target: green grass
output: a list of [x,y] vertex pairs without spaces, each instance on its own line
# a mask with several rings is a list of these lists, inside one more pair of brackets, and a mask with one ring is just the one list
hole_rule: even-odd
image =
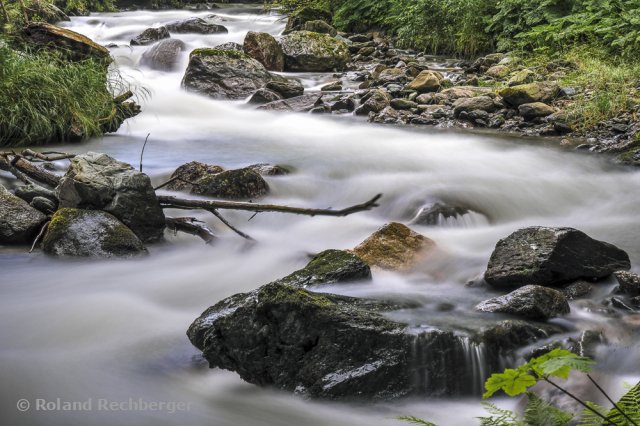
[[103,64],[90,60],[79,62],[69,62],[59,59],[52,54],[43,52],[37,53],[18,52],[0,43],[0,125],[0,146],[33,145],[99,136],[103,133],[101,127],[114,110],[113,91],[120,93],[124,89],[122,81],[116,73],[107,73]]

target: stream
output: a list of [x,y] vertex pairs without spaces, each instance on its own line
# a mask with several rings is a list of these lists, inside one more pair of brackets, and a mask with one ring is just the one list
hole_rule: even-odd
[[[64,25],[104,45],[117,44],[111,51],[123,76],[143,91],[138,99],[144,112],[125,123],[117,133],[82,144],[53,146],[55,150],[79,153],[97,150],[138,167],[144,138],[150,133],[143,160],[144,171],[159,185],[180,165],[193,160],[233,168],[256,163],[282,164],[294,171],[287,176],[267,177],[271,190],[266,202],[317,208],[342,208],[384,194],[379,209],[342,218],[297,216],[269,213],[225,212],[227,219],[260,242],[252,247],[208,214],[195,213],[221,236],[212,248],[195,237],[167,233],[167,243],[150,247],[151,256],[136,260],[76,261],[52,259],[40,253],[26,254],[23,249],[0,247],[0,379],[1,425],[197,425],[232,426],[402,425],[395,416],[414,415],[444,425],[467,425],[484,412],[478,398],[402,400],[375,405],[314,401],[244,383],[234,372],[210,370],[185,335],[188,326],[203,310],[231,294],[249,291],[302,267],[310,254],[330,248],[352,248],[385,223],[392,221],[408,222],[422,204],[435,200],[447,200],[470,206],[483,215],[470,215],[436,226],[411,226],[438,244],[438,254],[410,275],[377,271],[371,283],[329,287],[324,290],[353,296],[396,297],[420,301],[422,308],[392,314],[419,329],[450,326],[463,331],[507,317],[474,312],[477,303],[494,295],[483,288],[468,287],[464,284],[482,274],[496,242],[519,228],[532,225],[569,226],[628,251],[635,272],[640,271],[640,173],[612,165],[606,158],[560,150],[540,140],[461,131],[377,126],[351,115],[339,117],[260,112],[247,107],[242,101],[216,101],[181,90],[180,84],[190,50],[232,41],[241,43],[249,29],[279,35],[285,23],[280,16],[266,13],[258,6],[228,6],[210,11],[139,11],[75,17]],[[603,384],[617,397],[624,392],[623,382],[637,380],[640,345],[620,319],[599,315],[586,302],[573,302],[571,315],[553,321],[573,331],[602,329],[612,345],[602,348],[598,358]],[[145,46],[128,47],[129,40],[150,26],[214,13],[230,33],[214,35],[176,34],[188,47],[177,72],[154,71],[137,65]],[[300,76],[307,90],[318,90],[323,83],[335,80],[331,74],[314,73]],[[21,411],[15,406],[21,398],[30,402],[29,410]],[[599,287],[603,295],[615,286],[613,280]],[[434,59],[434,64],[446,68],[446,61]],[[440,308],[444,303],[453,307],[444,313]],[[65,411],[64,402],[78,403]]]

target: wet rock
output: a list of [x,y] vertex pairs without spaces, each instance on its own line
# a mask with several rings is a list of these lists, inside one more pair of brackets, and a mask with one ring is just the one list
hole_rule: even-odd
[[208,165],[197,161],[193,161],[182,165],[174,171],[170,178],[170,183],[164,187],[168,190],[191,192],[194,186],[198,184],[199,180],[207,176],[220,173],[225,170],[221,167],[216,165]]
[[557,97],[559,90],[558,84],[554,82],[537,82],[528,84],[506,87],[498,92],[501,97],[509,104],[516,107],[526,103],[540,102],[547,103],[553,100]]
[[469,209],[459,206],[450,205],[439,202],[434,202],[421,207],[416,215],[410,222],[412,224],[424,225],[428,226],[439,225],[444,220],[452,218],[457,218],[469,213]]
[[491,67],[484,73],[488,76],[497,79],[501,79],[507,76],[510,72],[508,67],[504,65],[495,65]]
[[496,111],[498,107],[492,98],[488,96],[476,96],[478,97],[465,98],[461,98],[456,100],[453,104],[454,112],[454,116],[458,117],[464,112],[468,112],[480,110],[481,111],[492,112]]
[[43,197],[48,199],[56,204],[58,201],[56,196],[55,191],[50,190],[38,185],[28,184],[17,187],[14,192],[16,196],[24,200],[29,203],[36,197]]
[[105,154],[89,152],[83,155],[78,155],[72,160],[69,168],[56,189],[60,207],[103,210],[110,213],[126,225],[144,242],[157,241],[163,237],[165,225],[165,219],[163,211],[158,202],[155,192],[147,175],[138,172],[128,164],[116,160]]
[[474,341],[485,345],[490,353],[503,354],[516,348],[528,345],[538,340],[547,338],[553,335],[564,331],[559,327],[551,324],[533,323],[528,321],[518,320],[505,320],[493,325],[485,328],[475,335]]
[[416,91],[420,93],[429,92],[435,92],[439,90],[441,86],[444,78],[440,72],[428,70],[425,70],[420,72],[412,81],[405,86],[405,90],[412,90]]
[[356,102],[353,98],[353,95],[344,96],[332,103],[330,103],[330,108],[332,112],[351,112],[355,110],[356,106]]
[[30,244],[38,233],[47,218],[44,214],[32,207],[25,201],[10,193],[0,184],[0,244]]
[[435,242],[413,231],[406,226],[399,223],[392,222],[382,227],[353,249],[354,253],[372,267],[376,267],[387,270],[404,271],[412,269],[421,261],[425,258],[429,251],[435,247]]
[[303,268],[277,281],[278,283],[305,288],[326,284],[371,280],[371,274],[370,267],[364,261],[354,254],[348,251],[331,249],[324,251],[317,255]]
[[273,80],[282,80],[282,78],[273,75],[266,70],[262,64],[240,52],[206,48],[191,51],[189,62],[181,85],[187,90],[206,95],[215,99],[244,99]]
[[233,42],[227,42],[215,46],[215,49],[224,50],[228,50],[240,52],[243,52],[243,45]]
[[620,290],[625,294],[632,297],[640,296],[640,275],[633,273],[625,271],[616,271],[614,274],[620,286]]
[[290,14],[283,34],[287,34],[294,31],[301,30],[304,24],[311,21],[319,21],[332,22],[332,16],[330,12],[325,10],[311,7],[304,7]]
[[364,34],[356,34],[349,36],[349,40],[355,43],[369,42],[373,39],[370,35]]
[[516,86],[531,83],[535,80],[536,76],[535,72],[529,69],[524,69],[517,72],[508,80],[508,86]]
[[270,90],[265,88],[261,89],[258,89],[251,97],[248,102],[249,104],[260,105],[266,104],[272,102],[282,99],[281,95]]
[[629,270],[630,262],[627,253],[611,244],[595,240],[578,230],[571,228],[530,227],[521,229],[498,242],[491,256],[484,279],[492,286],[503,288],[512,288],[534,283],[541,285],[557,285],[582,278],[591,279],[603,278],[619,270]]
[[147,28],[140,34],[130,41],[130,45],[146,45],[151,44],[163,39],[169,38],[170,34],[168,30],[165,26],[163,26],[156,28]]
[[567,301],[565,297],[560,291],[553,289],[537,285],[526,285],[506,295],[497,297],[484,301],[476,306],[477,310],[485,312],[496,312],[510,314],[536,320],[544,320],[569,313],[570,309]]
[[398,98],[396,99],[391,100],[390,104],[394,109],[401,110],[408,110],[412,109],[417,108],[418,104],[415,102],[411,101],[407,99]]
[[633,312],[635,311],[635,309],[625,303],[621,298],[615,297],[611,297],[604,300],[603,303],[604,306],[611,306],[622,311]]
[[391,83],[397,83],[404,84],[408,78],[405,71],[403,69],[395,68],[388,68],[381,71],[377,76],[375,80],[375,85],[380,86]]
[[318,94],[309,94],[268,103],[257,108],[259,109],[270,111],[300,112],[307,112],[319,106],[323,106],[322,99],[322,95]]
[[366,98],[362,98],[364,102],[355,110],[355,115],[367,115],[371,112],[377,113],[381,111],[390,105],[391,97],[385,90],[377,89],[370,92]]
[[586,281],[582,280],[578,280],[568,285],[560,290],[565,296],[569,300],[573,300],[583,298],[590,296],[593,291],[593,285]]
[[289,174],[290,172],[288,169],[282,166],[265,163],[261,163],[257,164],[251,165],[247,167],[250,168],[258,173],[263,176],[280,176]]
[[69,59],[75,61],[80,61],[92,58],[101,61],[111,62],[111,58],[108,50],[104,47],[96,43],[87,37],[73,31],[55,26],[44,22],[32,22],[26,26],[23,32],[28,41],[40,47],[60,52]]
[[342,82],[340,81],[336,81],[327,84],[321,87],[321,91],[338,91],[342,90]]
[[178,68],[180,61],[180,53],[186,49],[186,45],[181,40],[173,39],[166,40],[162,40],[143,53],[140,60],[141,65],[147,66],[152,69],[163,71],[172,71]]
[[495,54],[490,54],[483,57],[479,58],[471,65],[470,70],[478,71],[483,72],[490,68],[492,66],[496,65],[505,58],[505,55],[501,53],[493,53]]
[[527,120],[531,120],[537,118],[549,116],[555,112],[554,108],[544,103],[540,102],[531,103],[523,104],[518,107],[518,111],[520,116]]
[[245,37],[243,45],[243,49],[246,54],[264,65],[267,70],[276,71],[284,71],[284,54],[280,46],[273,36],[267,33],[249,31]]
[[312,21],[307,21],[302,25],[301,30],[319,33],[327,34],[333,37],[337,36],[337,30],[326,22],[322,20],[314,20]]
[[193,17],[181,21],[173,22],[166,24],[166,28],[171,32],[176,33],[185,33],[208,34],[219,34],[228,33],[228,29],[224,26],[212,23],[197,17]]
[[146,250],[139,238],[127,227],[112,215],[103,211],[66,208],[61,208],[53,215],[42,243],[43,251],[48,254],[56,256],[91,257],[127,257],[146,253]]
[[307,31],[296,31],[281,37],[280,44],[285,56],[285,69],[288,71],[313,71],[317,72],[330,71],[341,71],[345,69],[347,64],[350,60],[349,49],[345,43],[328,35]]
[[246,167],[241,169],[227,170],[214,175],[207,175],[200,179],[191,191],[194,194],[226,199],[250,199],[262,197],[268,193],[269,189],[268,184],[254,169]]
[[38,197],[34,197],[30,203],[30,206],[48,215],[54,213],[57,209],[57,203],[52,201],[48,198],[42,197],[36,196]]
[[265,87],[270,90],[280,95],[285,99],[297,97],[303,95],[304,91],[304,87],[301,82],[295,79],[287,79],[285,80],[274,80],[267,83]]

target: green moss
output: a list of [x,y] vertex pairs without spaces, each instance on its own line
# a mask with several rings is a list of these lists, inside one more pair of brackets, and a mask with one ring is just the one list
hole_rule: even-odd
[[279,283],[268,284],[262,287],[258,293],[258,297],[261,302],[274,303],[292,303],[298,305],[305,305],[323,308],[335,305],[333,302],[323,295],[315,293],[302,289]]
[[235,50],[220,49],[212,48],[200,48],[193,50],[190,54],[190,59],[194,56],[207,57],[221,56],[223,57],[237,59],[247,59],[250,57],[243,52]]

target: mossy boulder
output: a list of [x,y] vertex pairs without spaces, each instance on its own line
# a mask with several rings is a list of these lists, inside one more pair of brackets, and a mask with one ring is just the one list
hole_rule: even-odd
[[169,190],[190,192],[194,186],[197,186],[199,180],[209,175],[217,174],[225,170],[221,166],[205,164],[197,161],[193,161],[179,166],[172,174],[170,178],[170,183],[165,188]]
[[310,287],[318,285],[370,280],[371,276],[370,267],[361,259],[353,253],[347,251],[330,249],[322,252],[317,255],[303,268],[277,281],[283,284],[299,287]]
[[386,91],[381,89],[376,89],[371,91],[362,99],[362,103],[355,111],[355,115],[366,115],[372,112],[377,113],[389,106],[392,98],[390,94]]
[[626,252],[611,244],[593,239],[579,230],[571,228],[527,227],[515,232],[498,242],[490,258],[484,278],[492,286],[502,288],[515,288],[530,284],[550,286],[566,283],[580,279],[598,279],[606,277],[617,271],[630,269],[630,260]]
[[197,17],[193,17],[181,21],[177,21],[166,24],[166,28],[173,33],[185,33],[208,34],[224,34],[228,33],[228,29],[224,26],[209,22],[204,19]]
[[46,220],[48,219],[44,214],[29,205],[26,201],[12,194],[0,184],[0,244],[31,244]]
[[267,70],[276,71],[283,71],[285,62],[284,54],[281,47],[273,36],[267,33],[249,31],[245,37],[243,45],[243,49],[246,54],[264,65]]
[[180,40],[174,39],[167,39],[159,42],[143,53],[140,60],[140,64],[156,70],[165,71],[172,71],[177,69],[180,64],[180,53],[186,49],[185,43]]
[[244,99],[273,80],[283,80],[283,78],[269,73],[261,63],[241,52],[230,50],[207,48],[200,48],[191,52],[188,65],[181,84],[186,90],[206,95],[215,99]]
[[112,215],[103,211],[66,208],[61,208],[53,215],[42,243],[43,251],[49,255],[67,257],[129,257],[147,253],[146,249],[138,237],[126,226]]
[[405,86],[405,90],[411,90],[416,91],[420,93],[431,92],[436,92],[441,88],[444,78],[442,74],[436,71],[428,70],[424,70],[419,73],[412,81]]
[[399,271],[406,271],[412,269],[426,257],[435,246],[435,242],[426,237],[413,231],[403,224],[392,222],[382,227],[353,249],[354,253],[372,267],[376,267],[381,269]]
[[526,285],[506,295],[497,297],[484,301],[476,306],[477,311],[489,312],[504,313],[535,320],[545,320],[569,313],[570,308],[566,298],[563,293],[557,290],[537,285]]
[[322,20],[314,20],[312,21],[308,21],[304,23],[300,29],[304,31],[308,31],[326,34],[328,34],[334,38],[337,34],[337,30],[326,22]]
[[536,82],[532,83],[502,88],[498,93],[504,100],[507,104],[517,107],[523,104],[538,102],[548,103],[556,98],[560,89],[557,83],[553,82]]
[[170,38],[170,34],[166,26],[161,26],[156,28],[147,28],[140,34],[130,41],[130,45],[148,45],[156,42],[163,39]]
[[349,50],[346,44],[342,41],[325,34],[307,31],[296,31],[280,38],[280,44],[285,56],[285,70],[290,71],[320,72],[331,71],[340,71],[345,70],[350,58]]
[[495,65],[491,67],[485,72],[485,76],[486,75],[495,79],[501,79],[509,75],[510,71],[508,67],[504,65]]
[[90,152],[86,154],[76,156],[56,189],[60,207],[102,210],[110,213],[126,225],[144,242],[152,242],[162,239],[165,227],[165,218],[148,175],[139,172],[127,163],[120,162],[105,154]]
[[542,102],[535,102],[523,104],[518,107],[518,113],[526,120],[532,120],[536,118],[547,117],[555,112],[554,108]]
[[71,60],[78,61],[89,59],[93,59],[110,63],[112,59],[107,49],[85,36],[73,31],[43,22],[32,22],[25,27],[23,31],[27,41],[39,48],[53,50],[60,52]]
[[535,72],[529,69],[523,69],[513,74],[508,81],[508,86],[516,86],[531,83],[535,80],[536,76]]
[[289,17],[283,34],[288,34],[294,31],[301,30],[305,23],[319,20],[328,23],[332,22],[332,14],[326,10],[306,6],[292,13]]

